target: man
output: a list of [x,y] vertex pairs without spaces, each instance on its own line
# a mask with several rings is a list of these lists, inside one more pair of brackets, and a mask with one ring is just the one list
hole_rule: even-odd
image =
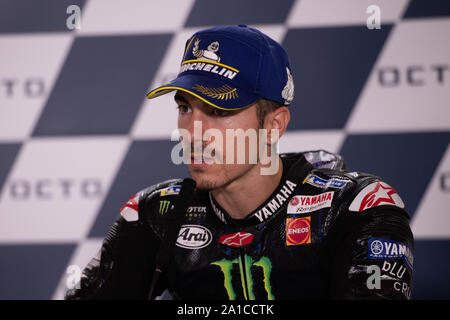
[[[287,127],[290,117],[288,106],[293,101],[294,85],[286,52],[277,42],[255,29],[241,25],[210,28],[196,33],[187,41],[178,78],[148,93],[150,99],[174,90],[179,111],[178,124],[184,152],[183,157],[196,184],[195,190],[192,180],[172,179],[141,190],[123,206],[118,219],[107,236],[99,253],[84,270],[79,289],[69,290],[66,299],[132,298],[139,299],[155,298],[165,290],[175,299],[408,299],[411,295],[413,259],[413,239],[404,205],[396,190],[379,178],[369,174],[346,171],[341,156],[322,151],[317,151],[276,155],[274,146]],[[256,141],[251,139],[251,132],[257,133]],[[240,143],[231,143],[243,136]]]

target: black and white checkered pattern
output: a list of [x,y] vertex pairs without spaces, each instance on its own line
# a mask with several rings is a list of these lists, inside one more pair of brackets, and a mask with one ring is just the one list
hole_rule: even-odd
[[[166,82],[177,74],[186,39],[196,31],[207,26],[227,24],[246,24],[259,29],[284,45],[289,54],[296,87],[291,122],[280,143],[280,152],[297,151],[322,148],[343,154],[350,169],[378,174],[398,190],[407,206],[416,240],[414,298],[450,298],[450,285],[447,274],[450,269],[450,145],[450,1],[404,0],[245,0],[113,0],[0,0],[0,284],[0,299],[61,299],[70,276],[65,270],[68,265],[84,266],[99,248],[102,240],[124,202],[139,189],[165,179],[188,176],[186,167],[173,165],[170,160],[171,134],[176,127],[176,111],[171,94],[151,101],[145,99],[146,90]],[[66,11],[70,5],[78,5],[81,10],[81,29],[69,30],[65,21],[72,15]],[[370,29],[366,26],[368,5],[380,7],[381,29]]]

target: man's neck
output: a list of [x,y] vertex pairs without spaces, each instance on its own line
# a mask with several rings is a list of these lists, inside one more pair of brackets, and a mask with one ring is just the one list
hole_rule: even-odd
[[256,165],[244,175],[222,188],[215,189],[211,192],[214,198],[225,211],[234,219],[242,219],[246,217],[257,208],[270,196],[280,183],[283,171],[283,165],[282,160],[278,157],[279,165],[277,173],[270,175],[260,175],[261,164],[259,163]]

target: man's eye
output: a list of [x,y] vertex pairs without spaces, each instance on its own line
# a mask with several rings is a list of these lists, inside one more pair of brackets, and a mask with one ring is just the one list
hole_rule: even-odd
[[214,115],[219,117],[223,117],[229,115],[230,113],[229,111],[215,108],[213,108],[212,113]]
[[178,105],[177,108],[180,114],[181,113],[187,113],[191,110],[190,109],[188,106],[184,105]]

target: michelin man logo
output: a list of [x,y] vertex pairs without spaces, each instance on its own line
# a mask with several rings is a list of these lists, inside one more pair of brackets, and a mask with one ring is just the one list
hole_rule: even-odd
[[199,47],[200,39],[196,39],[194,45],[192,52],[195,57],[198,58],[202,58],[213,61],[220,62],[220,57],[215,53],[219,50],[219,46],[220,46],[218,41],[213,42],[208,45],[207,50],[203,50],[199,49]]
[[287,81],[285,86],[283,89],[281,94],[283,99],[285,100],[285,104],[288,105],[293,101],[294,95],[294,84],[293,77],[290,72],[289,68],[286,67],[287,75]]

